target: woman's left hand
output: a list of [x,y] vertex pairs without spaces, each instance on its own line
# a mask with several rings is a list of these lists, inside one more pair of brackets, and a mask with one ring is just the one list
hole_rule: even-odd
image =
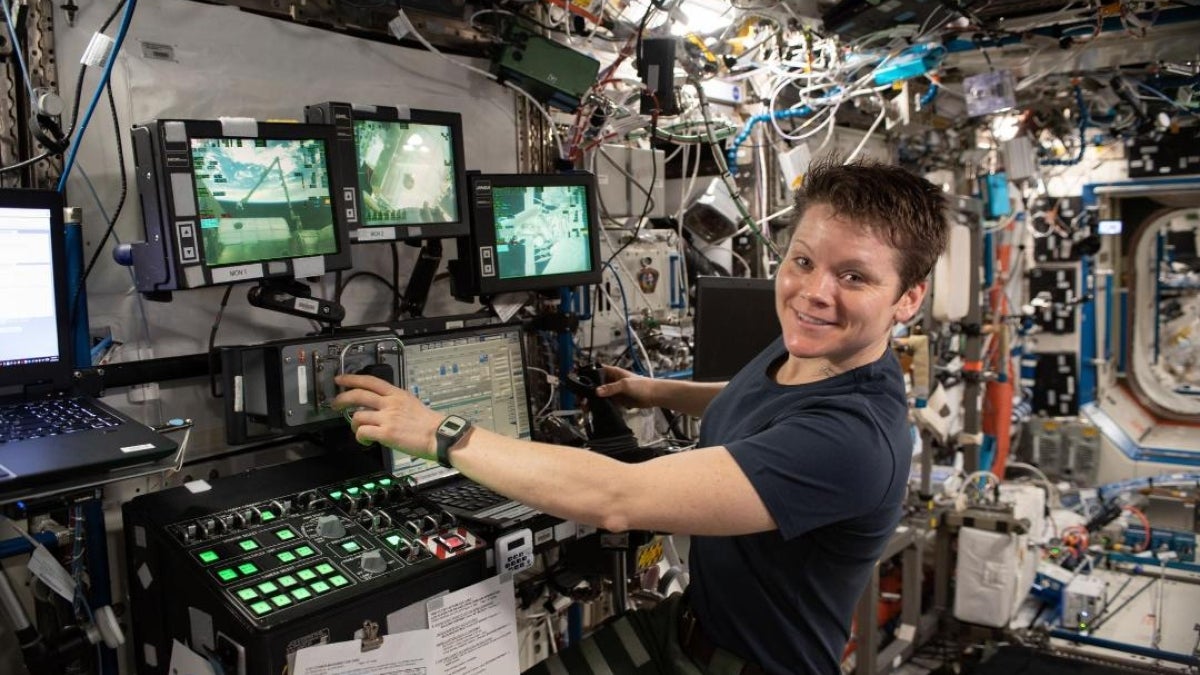
[[414,456],[430,459],[436,458],[436,430],[445,416],[428,408],[408,391],[374,376],[345,374],[336,377],[335,382],[346,389],[333,400],[333,408],[339,410],[358,408],[350,418],[352,431],[359,443],[366,445],[376,442]]

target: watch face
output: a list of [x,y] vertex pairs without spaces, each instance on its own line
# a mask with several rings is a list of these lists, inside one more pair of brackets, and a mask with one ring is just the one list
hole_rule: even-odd
[[451,415],[443,420],[436,433],[446,436],[453,436],[464,430],[470,423],[465,419],[456,415]]

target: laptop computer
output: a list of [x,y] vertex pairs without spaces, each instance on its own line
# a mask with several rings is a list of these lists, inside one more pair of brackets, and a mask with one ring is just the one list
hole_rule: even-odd
[[[404,339],[405,385],[420,399],[435,411],[459,415],[484,428],[515,438],[532,439],[532,415],[527,392],[527,369],[520,326],[512,324],[499,324]],[[391,452],[392,474],[404,478],[422,494],[458,517],[504,530],[538,516],[541,512],[497,493],[431,461],[414,458],[400,452]]]
[[93,398],[72,394],[73,366],[70,350],[69,282],[61,195],[55,191],[0,189],[0,497],[40,484],[95,478],[96,473],[119,467],[156,460],[177,451],[177,444]]

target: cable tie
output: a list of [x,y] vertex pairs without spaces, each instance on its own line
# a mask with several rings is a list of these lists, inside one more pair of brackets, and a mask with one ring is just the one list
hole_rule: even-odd
[[395,18],[388,22],[387,26],[392,35],[399,41],[403,39],[411,32],[415,29],[404,11],[400,10]]
[[107,62],[113,52],[115,45],[114,39],[102,33],[96,32],[92,37],[81,58],[81,63],[86,66],[93,67],[103,67]]

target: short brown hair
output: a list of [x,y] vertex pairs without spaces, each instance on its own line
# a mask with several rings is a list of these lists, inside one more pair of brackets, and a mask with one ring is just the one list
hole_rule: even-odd
[[892,245],[896,250],[902,291],[910,289],[927,277],[947,244],[948,228],[946,217],[947,200],[938,186],[897,166],[883,164],[872,160],[860,160],[844,165],[835,157],[827,157],[812,164],[794,198],[795,218],[798,223],[810,204],[826,204],[839,217],[859,225]]

